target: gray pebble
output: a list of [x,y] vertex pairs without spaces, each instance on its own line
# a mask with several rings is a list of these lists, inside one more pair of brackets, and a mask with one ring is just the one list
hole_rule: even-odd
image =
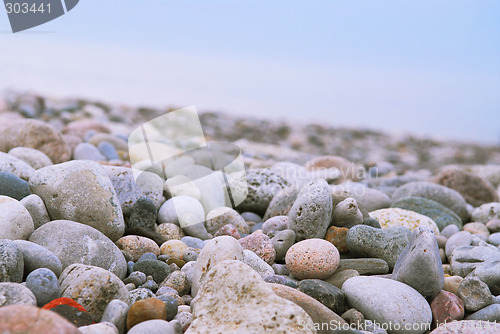
[[200,249],[202,249],[204,246],[205,245],[205,241],[201,239],[191,236],[186,236],[180,239],[183,242],[189,247]]
[[50,270],[46,268],[40,268],[33,271],[27,276],[26,281],[26,287],[32,291],[36,298],[38,307],[41,307],[51,301],[59,297],[60,293],[60,287],[57,276]]
[[333,311],[338,314],[342,314],[345,310],[345,297],[344,292],[340,289],[324,281],[317,279],[303,279],[298,284],[298,290],[314,298]]
[[23,254],[24,266],[24,272],[26,275],[38,268],[47,268],[56,274],[58,278],[62,271],[62,266],[61,262],[58,257],[46,248],[32,242],[27,241],[23,240],[14,240],[14,242]]
[[245,212],[241,213],[241,215],[246,222],[253,222],[258,223],[262,222],[262,218],[258,215],[256,213],[250,212],[246,211],[248,212]]
[[0,306],[4,306],[18,304],[37,306],[36,298],[32,291],[25,286],[21,284],[17,283],[5,282],[0,282]]
[[39,196],[35,194],[30,195],[25,197],[20,201],[23,206],[28,210],[33,220],[35,230],[36,229],[43,225],[51,220],[48,213],[43,200]]
[[126,319],[128,314],[129,308],[128,304],[118,299],[114,299],[109,303],[104,311],[103,315],[100,322],[109,322],[114,324],[118,330],[119,334],[124,334],[126,329]]
[[441,231],[441,235],[442,235],[449,239],[452,235],[459,232],[460,231],[457,225],[452,224],[447,226]]
[[125,284],[132,283],[136,286],[139,286],[145,283],[146,281],[146,274],[145,274],[142,272],[138,271],[134,271],[126,278],[123,281]]
[[348,198],[338,203],[333,212],[332,221],[335,226],[350,228],[363,223],[363,216],[361,212],[355,199],[351,198]]
[[184,251],[183,256],[183,260],[187,262],[194,261],[197,259],[199,254],[199,250],[191,247],[189,247]]
[[0,195],[8,196],[17,200],[20,200],[31,194],[30,193],[29,186],[28,182],[24,180],[13,174],[1,171],[0,172]]
[[153,277],[155,282],[160,283],[169,275],[171,271],[170,266],[163,262],[156,260],[148,259],[146,260],[138,261],[133,268],[134,271],[140,271],[144,273]]
[[169,321],[173,319],[177,315],[178,307],[178,303],[177,298],[173,297],[172,295],[164,294],[157,297],[157,298],[163,301],[166,305],[167,317],[167,321]]
[[135,289],[130,291],[129,294],[130,305],[132,305],[137,301],[155,297],[155,295],[151,290],[144,288],[137,288]]
[[288,229],[289,220],[287,216],[275,216],[265,221],[262,225],[262,232],[271,238],[275,236],[277,232],[287,229]]
[[81,143],[76,146],[76,147],[73,152],[73,159],[76,160],[81,160],[102,161],[106,161],[106,159],[104,155],[102,155],[100,151],[93,145],[89,143]]
[[496,295],[500,295],[500,261],[494,261],[492,262],[488,262],[478,266],[471,275],[478,277],[481,281],[487,284],[492,294]]
[[271,267],[273,268],[275,274],[280,275],[289,275],[289,271],[287,267],[283,264],[273,263]]
[[21,251],[17,245],[13,241],[6,239],[0,239],[0,282],[16,282],[18,283],[22,282],[24,270],[24,264],[23,255]]
[[340,271],[355,270],[358,274],[364,275],[368,275],[385,274],[389,273],[389,267],[386,261],[382,259],[378,258],[354,258],[352,259],[341,259],[338,267],[336,271]]
[[145,260],[157,260],[157,255],[151,252],[145,252],[147,253],[143,253],[139,258],[137,262],[139,262]]
[[276,252],[275,260],[281,260],[285,257],[286,253],[291,246],[295,243],[296,237],[294,231],[290,230],[284,230],[278,232],[271,240]]
[[108,160],[114,160],[119,159],[119,157],[116,149],[112,144],[107,141],[101,141],[98,145],[98,149],[103,156]]
[[152,280],[147,280],[145,283],[140,286],[139,287],[139,288],[143,288],[148,289],[154,292],[155,291],[158,289],[158,285],[155,281],[151,279]]
[[465,317],[465,320],[480,320],[492,322],[500,322],[500,304],[494,304],[487,306]]
[[148,320],[137,324],[130,329],[127,333],[130,334],[142,334],[146,333],[151,334],[177,334],[175,324],[162,320],[157,319],[155,320]]
[[457,291],[457,296],[464,301],[466,311],[470,312],[474,312],[479,310],[491,304],[493,300],[493,297],[486,283],[482,282],[479,278],[475,277],[466,277],[460,284]]
[[491,234],[488,238],[488,242],[493,245],[498,246],[500,245],[500,232],[499,232]]
[[495,246],[489,245],[490,246],[483,245],[485,246],[465,246],[456,248],[450,258],[448,258],[453,273],[458,276],[465,277],[477,267],[488,262],[500,261],[500,251]]

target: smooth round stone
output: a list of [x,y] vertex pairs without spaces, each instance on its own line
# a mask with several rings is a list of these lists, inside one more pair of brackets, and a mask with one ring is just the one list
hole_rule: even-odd
[[449,239],[452,235],[459,232],[460,231],[457,225],[448,225],[441,231],[441,235]]
[[180,226],[186,234],[204,240],[209,239],[213,236],[208,233],[203,223],[205,220],[205,212],[203,207],[200,202],[193,198],[188,196],[176,196],[166,201],[161,207],[158,213],[158,221],[160,224],[167,223],[172,223]]
[[52,165],[53,164],[49,157],[44,153],[38,150],[32,148],[24,147],[16,147],[7,152],[11,155],[26,162],[28,164],[35,169],[37,169]]
[[277,232],[275,236],[271,240],[274,247],[276,253],[275,260],[281,260],[285,257],[286,253],[291,246],[295,243],[295,233],[291,230],[287,229],[282,231]]
[[101,322],[108,322],[114,324],[118,330],[119,333],[124,333],[126,328],[126,320],[129,309],[129,305],[126,303],[118,299],[110,300],[110,303],[106,307],[102,316]]
[[333,226],[329,227],[325,236],[325,240],[326,240],[332,243],[337,248],[340,253],[344,253],[348,251],[348,250],[346,242],[346,237],[348,230],[348,228],[342,227]]
[[449,259],[449,264],[450,262],[452,272],[456,275],[464,277],[466,276],[477,267],[488,262],[500,261],[500,251],[494,246],[485,244],[489,246],[464,246],[456,248]]
[[143,284],[138,287],[141,288],[147,289],[153,292],[157,290],[158,288],[158,284],[153,280],[148,280]]
[[60,296],[70,298],[80,304],[96,319],[100,319],[109,302],[115,299],[118,299],[126,303],[129,303],[129,292],[122,281],[110,271],[97,267],[80,264],[72,264],[64,270],[59,279],[62,294]]
[[115,325],[111,323],[106,322],[102,322],[100,323],[83,326],[78,327],[78,330],[83,334],[119,334],[119,332]]
[[369,211],[372,211],[380,209],[389,207],[391,203],[391,200],[389,196],[383,192],[372,188],[368,188],[364,185],[359,183],[347,182],[333,187],[332,188],[334,195],[344,192],[348,192],[350,196],[355,199],[359,206],[364,208]]
[[6,239],[0,239],[0,282],[16,282],[18,283],[22,282],[24,270],[24,264],[23,255],[21,251],[17,245],[13,241]]
[[350,229],[346,237],[346,245],[353,255],[360,257],[373,257],[380,258],[387,262],[390,270],[392,270],[399,256],[409,241],[411,236],[411,232],[408,228],[401,226],[396,226],[384,229],[379,229],[363,225],[357,225]]
[[33,271],[27,276],[26,281],[26,287],[30,289],[35,296],[37,301],[37,305],[40,307],[55,299],[59,297],[60,292],[60,288],[57,276],[50,270],[46,268],[40,268]]
[[370,217],[375,218],[379,222],[382,229],[385,229],[394,226],[402,226],[406,227],[411,231],[415,230],[418,226],[425,226],[431,228],[437,236],[439,234],[439,230],[436,224],[433,220],[426,216],[417,213],[412,211],[396,208],[388,208],[386,209],[382,209],[370,212]]
[[33,220],[34,225],[34,229],[38,228],[51,220],[42,199],[38,195],[32,194],[31,195],[24,197],[20,202],[29,212]]
[[186,236],[185,235],[185,234],[181,228],[177,225],[170,223],[162,223],[164,224],[157,225],[156,228],[156,232],[158,233],[166,239],[166,241],[171,240],[179,240]]
[[242,218],[247,222],[251,222],[258,223],[262,222],[262,217],[256,214],[257,213],[249,212],[248,211],[246,212],[241,213]]
[[120,203],[109,177],[98,163],[90,161],[71,161],[66,163],[41,168],[29,179],[31,191],[42,198],[52,219],[56,220],[63,219],[82,222],[100,231],[114,242],[124,234],[125,225]]
[[165,262],[159,261],[155,259],[148,259],[144,260],[141,260],[136,263],[133,268],[134,271],[141,271],[147,275],[151,275],[156,283],[160,283],[170,274],[171,270],[169,266]]
[[264,168],[259,168],[257,169],[248,169],[246,172],[246,183],[248,186],[248,194],[246,198],[238,207],[239,211],[250,211],[260,215],[263,215],[268,207],[274,195],[280,191],[289,184],[286,180],[270,169]]
[[35,169],[22,160],[15,157],[9,154],[0,151],[0,172],[3,172],[14,175],[24,180],[28,181],[33,174],[35,173]]
[[158,319],[165,320],[166,318],[166,314],[165,303],[160,300],[156,298],[149,298],[147,299],[139,300],[132,305],[129,310],[126,323],[129,330],[135,325],[148,320]]
[[124,251],[131,255],[133,261],[137,261],[141,255],[147,252],[151,252],[156,255],[160,255],[160,249],[158,245],[152,240],[148,238],[140,236],[133,235],[129,235],[121,238],[115,243],[119,249]]
[[214,233],[214,237],[225,235],[230,236],[236,239],[240,239],[241,238],[240,234],[238,230],[234,225],[230,224],[227,224],[223,226],[218,230]]
[[173,319],[179,322],[183,332],[187,330],[191,324],[193,319],[193,314],[192,316],[191,312],[179,312]]
[[264,221],[268,219],[275,216],[287,215],[296,200],[299,193],[301,189],[299,186],[288,186],[278,192],[272,199],[263,217]]
[[132,169],[127,167],[107,166],[102,166],[111,181],[118,197],[124,215],[129,216],[132,210],[132,208],[140,198],[145,197],[150,199],[154,202],[156,210],[158,210],[165,200],[163,193],[163,179],[154,173],[142,171],[138,177],[134,179],[134,173]]
[[292,275],[299,279],[315,279],[313,278],[324,279],[332,275],[338,267],[340,260],[340,254],[334,245],[323,239],[308,239],[299,242],[292,246],[286,253],[285,260],[287,267]]
[[243,257],[242,262],[248,265],[258,273],[263,278],[264,278],[275,273],[272,267],[251,250],[244,249],[243,252]]
[[[379,324],[392,325],[394,329],[397,323],[401,330],[394,330],[390,333],[410,333],[421,334],[430,329],[432,318],[431,308],[423,296],[415,290],[407,285],[397,281],[378,277],[359,276],[348,279],[343,285],[342,288],[350,305],[360,312],[367,318]],[[418,327],[413,325],[418,323]]]
[[163,255],[167,255],[175,258],[182,259],[183,257],[184,252],[186,251],[188,247],[183,241],[179,240],[169,240],[162,244],[160,248],[160,254]]
[[385,274],[389,273],[389,267],[386,261],[382,259],[376,258],[355,258],[351,259],[341,259],[337,271],[355,270],[359,274],[364,275],[368,275]]
[[127,150],[128,146],[126,140],[121,138],[117,135],[105,133],[98,133],[94,135],[87,141],[93,145],[98,146],[102,141],[106,141],[110,143],[118,150]]
[[472,223],[468,223],[463,226],[463,230],[468,232],[474,235],[479,235],[482,239],[483,237],[487,239],[489,237],[490,233],[485,224],[476,222],[470,222]]
[[[263,225],[263,223],[256,223],[252,225],[250,225],[250,233],[253,233],[257,231],[257,230],[261,230]],[[247,235],[243,235],[243,237],[245,236]],[[241,235],[240,236],[241,238]]]
[[127,333],[130,334],[142,334],[146,333],[151,334],[178,334],[173,324],[164,320],[156,319],[158,320],[148,320],[140,323],[131,328]]
[[450,292],[456,295],[461,282],[462,282],[463,278],[459,276],[449,276],[444,278],[444,283],[443,290]]
[[199,255],[200,251],[199,249],[191,248],[193,247],[188,247],[184,252],[182,258],[185,262],[196,261]]
[[445,206],[433,200],[421,197],[405,197],[407,198],[402,198],[394,202],[391,207],[399,208],[416,212],[432,219],[441,231],[446,227],[450,225],[455,225],[457,228],[462,226],[462,222],[459,216]]
[[495,219],[488,221],[486,224],[486,226],[491,233],[495,233],[500,232],[500,219]]
[[445,253],[448,258],[450,257],[455,249],[459,247],[466,246],[470,246],[472,242],[472,236],[470,232],[466,231],[460,231],[450,236],[446,243],[445,249]]
[[500,304],[493,304],[483,308],[478,311],[471,314],[466,317],[465,320],[480,320],[494,322],[496,323],[500,321]]
[[208,213],[206,219],[205,224],[207,231],[211,234],[213,234],[219,230],[219,229],[228,224],[231,224],[237,228],[240,233],[248,233],[249,229],[248,225],[238,212],[233,209],[226,207],[218,207],[220,208],[215,208]]
[[463,320],[461,321],[455,321],[439,327],[433,330],[430,334],[479,334],[477,333],[486,334],[496,334],[500,332],[500,324],[496,323],[477,320]]
[[73,152],[73,159],[76,160],[82,160],[101,161],[105,161],[107,160],[105,156],[101,154],[101,152],[93,145],[89,143],[81,143],[76,146],[76,147]]
[[150,289],[144,288],[136,288],[138,289],[134,289],[129,292],[129,298],[130,304],[133,304],[138,301],[153,298],[155,297],[155,295]]
[[36,306],[36,298],[32,291],[22,284],[9,282],[0,282],[0,311],[4,306],[18,304]]
[[431,308],[433,315],[433,325],[436,326],[454,321],[462,320],[464,317],[465,309],[463,301],[454,294],[450,292],[446,291],[442,291],[431,301]]
[[128,277],[123,280],[124,284],[126,284],[133,283],[135,286],[139,286],[146,282],[146,274],[142,272],[138,271],[133,271]]
[[23,254],[24,266],[24,272],[26,275],[39,268],[45,268],[49,269],[58,276],[62,273],[62,264],[58,257],[46,248],[32,242],[27,241],[23,240],[14,240],[14,242]]
[[280,284],[288,286],[292,288],[297,288],[297,285],[296,280],[294,280],[287,276],[279,275],[273,275],[275,274],[264,277],[264,281],[268,283]]
[[351,198],[346,198],[346,199],[337,204],[337,205],[334,209],[332,219],[334,225],[336,226],[349,228],[359,224],[363,224],[363,215],[361,212],[355,199]]
[[209,271],[220,262],[227,260],[237,260],[241,261],[243,258],[243,250],[238,240],[228,236],[220,236],[206,242],[205,246],[201,251],[195,265],[192,283],[191,295],[195,297],[200,287],[204,281]]
[[196,263],[196,261],[189,261],[191,262],[187,262],[181,269],[185,274],[186,272],[186,278],[189,284],[192,285],[193,283],[194,272],[194,268]]
[[58,163],[66,161],[70,159],[71,153],[69,147],[66,143],[61,134],[55,127],[39,120],[30,119],[20,121],[14,124],[0,133],[0,151],[6,152],[15,147],[27,147],[37,149],[47,155],[53,163]]
[[16,176],[16,175],[0,171],[0,195],[7,196],[13,198],[17,200],[21,200],[25,197],[30,195],[29,185],[28,182]]
[[34,223],[28,211],[21,203],[14,199],[6,196],[0,196],[0,210],[1,214],[0,219],[0,239],[9,239],[14,240],[21,239],[25,240],[34,232]]
[[483,264],[479,266],[473,271],[473,275],[480,279],[483,282],[487,284],[490,290],[493,295],[500,295],[500,261],[494,261],[488,262]]
[[157,255],[155,253],[149,252],[145,252],[147,253],[142,254],[139,258],[137,262],[147,260],[157,260]]
[[324,281],[338,288],[341,289],[344,282],[348,279],[352,277],[358,276],[360,275],[358,271],[354,269],[347,269],[343,270],[337,270],[333,275],[326,279]]
[[271,218],[270,218],[263,223],[262,228],[262,232],[271,238],[272,238],[280,231],[288,229],[289,219],[287,216],[275,216]]
[[108,160],[115,160],[119,159],[119,156],[116,149],[112,144],[107,141],[101,141],[98,145],[97,147],[100,153]]
[[333,311],[338,314],[342,314],[345,310],[345,297],[344,293],[341,289],[334,286],[324,281],[316,279],[306,279],[298,282],[298,290],[314,298]]
[[267,263],[270,264],[274,262],[276,256],[276,252],[272,242],[270,238],[261,231],[257,231],[252,234],[238,240],[243,249],[247,249],[252,251],[256,254],[263,260]]
[[204,247],[205,243],[205,241],[201,240],[201,239],[190,236],[186,236],[182,238],[181,237],[181,241],[185,243],[188,247],[196,248],[197,249],[201,249]]
[[430,199],[439,203],[450,209],[460,217],[462,221],[466,221],[469,215],[464,198],[456,191],[447,187],[433,183],[424,181],[420,181],[416,182],[409,182],[400,187],[393,193],[392,198],[393,202],[406,197],[421,197]]
[[190,285],[187,279],[187,276],[185,272],[178,270],[176,270],[169,275],[167,279],[162,282],[159,286],[162,287],[170,287],[177,291],[177,292],[180,296],[188,293],[190,288]]
[[[21,305],[12,305],[8,306],[0,307],[0,333],[13,333],[33,334],[46,333],[69,334],[81,334],[81,333],[76,326],[58,314],[47,310],[41,309],[35,306]],[[36,323],[36,327],[32,325]]]
[[473,210],[471,216],[471,220],[475,222],[486,223],[494,219],[499,219],[500,217],[500,203],[496,202],[492,202],[494,203],[490,203],[484,204],[478,207]]
[[292,207],[288,213],[289,223],[289,228],[295,232],[297,241],[314,238],[324,238],[327,229],[331,220],[333,208],[331,190],[327,182],[323,178],[310,183],[302,189],[298,195],[296,200]]
[[486,306],[490,305],[493,301],[493,297],[486,283],[482,282],[479,278],[475,277],[466,277],[460,284],[457,291],[457,296],[463,300],[465,305],[465,309],[469,312],[474,312],[479,310]]
[[56,220],[45,224],[36,230],[28,240],[46,248],[59,258],[62,264],[63,269],[74,263],[79,263],[103,268],[122,278],[126,277],[127,267],[125,259],[118,247],[107,237],[99,231],[89,226],[71,221],[65,220]]
[[178,303],[178,299],[175,297],[171,295],[167,294],[163,294],[157,297],[157,298],[164,302],[165,303],[165,307],[167,314],[166,319],[167,321],[171,321],[176,315],[178,311],[179,304]]

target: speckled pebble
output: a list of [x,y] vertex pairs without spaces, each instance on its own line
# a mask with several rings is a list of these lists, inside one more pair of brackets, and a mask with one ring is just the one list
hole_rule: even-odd
[[160,253],[163,255],[169,255],[170,257],[174,257],[180,259],[182,259],[185,251],[188,247],[183,241],[179,240],[169,240],[162,244],[160,248]]
[[388,208],[386,209],[382,209],[370,212],[370,217],[377,219],[383,229],[393,226],[403,226],[408,228],[412,231],[416,229],[419,226],[427,226],[431,228],[436,235],[439,234],[439,230],[437,226],[434,221],[430,218],[417,213],[412,211],[396,208]]
[[270,264],[274,262],[276,256],[276,252],[272,242],[270,238],[261,231],[257,231],[252,234],[238,240],[242,247],[242,248],[251,250],[267,263]]
[[41,307],[51,301],[59,297],[61,292],[60,287],[57,276],[50,270],[46,268],[40,268],[33,271],[27,276],[26,281],[26,287],[32,291],[36,298],[38,307]]

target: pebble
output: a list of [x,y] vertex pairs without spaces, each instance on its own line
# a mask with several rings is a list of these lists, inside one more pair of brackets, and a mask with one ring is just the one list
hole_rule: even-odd
[[190,313],[192,312],[179,312],[173,319],[179,322],[183,332],[187,330],[191,324],[193,320],[193,315]]
[[296,287],[297,289],[297,281],[287,276],[279,275],[271,275],[264,277],[264,281],[268,283],[272,283],[285,285],[295,289]]
[[240,239],[241,238],[240,234],[238,230],[234,225],[230,224],[227,224],[223,226],[216,232],[214,233],[214,237],[225,235],[230,236],[236,239]]
[[250,211],[260,215],[264,215],[274,195],[276,194],[289,184],[286,180],[270,169],[262,168],[251,169],[246,170],[246,178],[248,186],[248,194],[246,198],[238,207],[238,211]]
[[20,200],[20,203],[27,209],[31,216],[34,224],[34,229],[38,228],[51,220],[48,213],[44,203],[42,199],[38,195],[32,194],[27,196]]
[[108,238],[104,234],[90,226],[66,220],[55,220],[41,226],[30,236],[29,241],[44,247],[54,254],[61,261],[63,269],[74,263],[100,267],[110,271],[114,274],[121,278],[125,277],[127,271],[127,267],[125,259],[118,247]]
[[338,203],[334,209],[332,217],[332,221],[335,226],[350,228],[363,223],[363,215],[358,207],[356,200],[352,198],[348,198]]
[[133,269],[135,271],[139,271],[144,273],[147,275],[151,275],[156,283],[161,283],[169,275],[171,271],[170,266],[163,262],[156,259],[147,259],[141,260],[134,264]]
[[478,278],[483,282],[487,284],[492,294],[496,295],[500,295],[500,261],[493,261],[491,262],[487,262],[476,267],[472,274]]
[[23,254],[17,245],[13,241],[6,239],[0,239],[0,282],[12,282],[21,283],[23,278],[24,269],[24,265]]
[[262,226],[262,232],[268,236],[268,237],[272,238],[280,231],[288,229],[289,224],[289,220],[288,216],[274,216],[265,221]]
[[[81,334],[77,327],[61,316],[54,312],[38,308],[34,306],[22,305],[11,305],[9,306],[0,307],[0,332],[5,333],[18,333],[31,334],[46,333],[69,334]],[[32,325],[36,323],[36,328]]]
[[137,228],[135,227],[146,228],[144,229],[155,231],[156,227],[157,215],[156,207],[153,201],[146,197],[140,197],[132,207],[129,218],[126,223],[127,228]]
[[324,238],[332,216],[332,195],[331,190],[328,184],[325,180],[319,179],[309,184],[302,189],[298,195],[296,200],[288,214],[289,222],[289,228],[295,232],[297,241],[314,238]]
[[358,276],[360,275],[358,271],[354,269],[347,269],[343,270],[338,270],[332,275],[326,279],[324,281],[338,288],[341,289],[344,282],[348,279],[352,277]]
[[[342,288],[346,296],[348,303],[357,310],[361,312],[364,316],[380,325],[399,324],[401,330],[393,333],[417,333],[421,334],[430,329],[432,314],[430,306],[422,295],[409,286],[400,282],[394,280],[376,277],[360,276],[349,278],[343,285]],[[414,329],[414,324],[418,324],[418,329]],[[404,328],[408,323],[410,329]]]
[[492,247],[484,246],[463,246],[455,249],[449,259],[453,273],[459,276],[464,277],[474,270],[475,268],[488,262],[500,261],[500,252],[497,247],[491,246]]
[[287,186],[278,192],[272,199],[263,217],[264,220],[277,216],[288,215],[289,212],[293,205],[296,200],[301,188],[297,186]]
[[163,179],[159,176],[151,172],[143,171],[135,179],[132,169],[127,167],[109,166],[102,166],[106,174],[110,179],[118,197],[124,215],[129,216],[132,210],[132,208],[140,198],[146,197],[153,201],[153,202],[157,211],[165,201],[163,194]]
[[441,235],[449,239],[454,234],[459,232],[459,227],[456,225],[448,225],[441,231]]
[[[254,270],[239,261],[227,260],[217,264],[209,271],[205,280],[192,304],[193,322],[185,333],[242,332],[254,332],[255,328],[268,329],[264,332],[283,333],[313,333],[313,323],[311,319],[303,309],[294,303],[279,297],[272,290]],[[301,324],[308,329],[300,330]]]
[[500,304],[494,304],[487,306],[471,314],[466,317],[465,320],[480,320],[492,322],[497,323],[500,321]]
[[0,311],[4,306],[11,305],[26,305],[37,306],[36,298],[33,292],[24,285],[19,283],[7,282],[0,282]]
[[225,225],[230,224],[237,228],[239,233],[248,233],[249,229],[248,225],[238,212],[233,209],[226,207],[218,207],[220,208],[215,208],[209,212],[206,217],[205,226],[209,234],[213,234]]
[[105,156],[101,154],[101,152],[93,145],[89,143],[79,143],[75,148],[73,152],[73,159],[76,160],[82,160],[101,161],[105,161],[107,160]]
[[106,141],[101,141],[98,145],[98,149],[100,153],[104,156],[106,160],[116,160],[120,158],[116,149],[110,142]]
[[27,181],[24,180],[13,174],[5,172],[0,171],[0,195],[7,196],[20,201],[24,198],[30,195],[29,185]]
[[123,301],[118,299],[114,299],[109,302],[104,311],[100,322],[108,322],[114,324],[120,334],[124,334],[126,327],[126,321],[129,309],[129,305]]
[[132,283],[136,286],[139,286],[145,283],[146,281],[146,274],[140,271],[133,271],[128,277],[123,280],[124,284],[127,284]]
[[35,169],[22,160],[17,158],[13,156],[0,151],[0,172],[7,173],[18,177],[23,180],[28,181],[35,172]]
[[196,248],[188,247],[184,252],[182,256],[182,258],[185,262],[196,261],[199,255],[200,251],[200,250]]
[[433,316],[433,325],[436,327],[449,322],[462,320],[464,317],[465,309],[464,302],[454,294],[450,292],[446,291],[442,291],[432,300],[431,304],[430,304]]
[[111,323],[106,322],[103,322],[99,323],[85,326],[81,326],[77,329],[83,334],[119,334],[119,332],[115,325]]
[[379,222],[382,229],[394,226],[402,226],[406,227],[411,231],[415,230],[417,227],[421,227],[425,226],[431,228],[437,236],[439,234],[439,230],[435,222],[430,218],[412,211],[396,208],[388,208],[386,209],[382,209],[375,211],[370,212],[370,217],[375,218]]
[[340,254],[334,245],[323,239],[306,239],[295,244],[286,252],[285,261],[288,269],[293,276],[299,279],[325,279],[332,275],[338,267],[340,260]]
[[237,239],[227,236],[221,236],[209,240],[201,251],[195,264],[191,290],[191,294],[194,298],[196,296],[201,285],[202,285],[211,269],[219,263],[228,260],[237,260],[241,261],[243,258],[243,249]]
[[331,187],[334,194],[338,194],[344,191],[348,192],[350,196],[355,199],[359,206],[364,208],[369,211],[373,211],[385,208],[388,208],[391,204],[391,199],[388,195],[381,191],[371,188],[367,188],[365,185],[358,183],[347,182],[342,184]]
[[154,280],[150,279],[148,279],[145,283],[139,286],[139,288],[147,289],[153,292],[157,290],[158,289],[158,285]]
[[496,233],[500,232],[500,219],[492,219],[485,224],[488,229],[490,232],[491,233]]
[[139,288],[141,287],[129,291],[129,304],[133,304],[138,301],[153,298],[155,297],[155,294],[150,290],[146,288]]
[[460,276],[445,276],[444,281],[443,290],[450,292],[456,295],[461,282],[462,282],[463,278]]
[[392,274],[391,279],[407,284],[416,290],[425,297],[432,299],[442,290],[444,283],[444,274],[436,238],[432,230],[426,227],[418,227],[413,233],[411,238],[407,245],[400,255],[394,267]]
[[338,271],[355,270],[357,274],[366,275],[370,275],[385,274],[389,273],[389,267],[386,261],[382,259],[378,258],[355,258],[351,259],[341,259],[339,264]]
[[263,260],[267,263],[271,265],[274,261],[276,256],[276,251],[270,238],[259,230],[245,237],[238,240],[243,249],[247,249],[252,251]]
[[150,320],[142,322],[136,325],[130,329],[127,333],[130,334],[142,334],[146,333],[151,334],[178,334],[173,324],[164,320],[157,319],[155,320]]
[[62,271],[62,264],[58,257],[53,253],[44,247],[32,242],[23,240],[14,240],[14,242],[21,252],[23,256],[24,266],[24,272],[25,276],[26,276],[33,271],[39,268],[45,268],[50,269],[58,278]]
[[56,130],[53,126],[38,120],[31,119],[17,122],[0,133],[0,151],[6,152],[15,147],[26,147],[36,149],[46,154],[54,163],[58,163],[66,161],[70,159],[71,153],[68,146],[64,140],[60,132]]
[[205,245],[205,241],[195,237],[190,236],[186,236],[182,238],[181,237],[181,241],[185,243],[188,247],[191,247],[197,249],[202,249]]
[[494,203],[490,203],[484,204],[476,208],[472,211],[471,218],[474,222],[486,223],[492,220],[500,218],[500,203],[496,202],[492,202]]
[[470,232],[466,231],[460,231],[450,236],[446,243],[445,249],[445,253],[448,258],[450,258],[454,250],[459,247],[466,246],[470,246],[472,242],[472,236]]
[[487,203],[500,201],[498,195],[492,185],[487,181],[485,179],[456,167],[450,167],[452,168],[447,168],[440,173],[434,178],[435,182],[455,190],[461,194],[466,201],[468,203],[475,207]]
[[126,303],[129,301],[129,292],[120,278],[109,271],[98,267],[79,264],[72,264],[64,270],[59,279],[62,294],[61,296],[73,299],[80,304],[96,319],[100,319],[106,307],[111,300],[115,299],[119,299]]
[[303,279],[298,284],[298,290],[314,298],[333,311],[338,314],[342,314],[345,310],[345,296],[343,291],[333,285],[321,280],[315,279]]
[[262,222],[262,217],[253,212],[246,211],[241,213],[241,217],[247,222],[251,222],[258,223]]
[[182,259],[183,257],[184,252],[188,249],[188,247],[183,241],[179,240],[169,240],[162,244],[160,248],[160,254],[163,255],[167,255],[178,259]]
[[419,181],[415,182],[410,182],[403,185],[396,190],[392,196],[392,201],[395,202],[400,199],[411,196],[416,197],[423,197],[437,202],[450,209],[460,217],[462,221],[466,221],[469,215],[464,198],[456,191],[447,187],[433,183],[424,181]]
[[338,249],[339,253],[344,253],[348,251],[348,248],[346,242],[347,231],[350,229],[343,227],[332,226],[328,228],[324,239],[330,242]]
[[[123,235],[125,227],[121,206],[111,181],[99,164],[91,161],[72,161],[42,168],[29,179],[31,191],[42,198],[52,219],[63,219],[82,222],[100,231],[114,242]],[[52,181],[47,185],[48,179]]]
[[486,283],[482,282],[479,278],[475,277],[466,277],[460,284],[457,291],[457,295],[460,299],[464,301],[465,309],[469,312],[474,312],[479,310],[493,303],[493,297]]
[[156,256],[160,254],[160,249],[158,245],[152,240],[148,238],[134,235],[129,235],[123,237],[119,239],[115,243],[119,249],[124,251],[128,253],[131,257],[133,261],[137,261],[141,255],[147,252],[153,252]]
[[242,262],[246,264],[256,271],[262,278],[266,278],[266,277],[274,274],[274,272],[273,268],[256,254],[252,250],[244,249],[243,252],[243,257]]
[[390,270],[393,269],[398,257],[406,246],[410,239],[411,233],[408,228],[401,226],[395,226],[383,230],[363,225],[357,225],[349,230],[346,237],[347,246],[353,255],[361,257],[373,257],[380,258],[387,262]]
[[163,287],[170,287],[175,290],[177,291],[178,295],[183,295],[189,293],[190,287],[190,285],[187,279],[187,276],[185,272],[178,270],[173,272],[158,286]]
[[439,203],[430,199],[421,197],[404,197],[392,203],[391,207],[404,209],[406,210],[413,211],[430,218],[435,222],[441,232],[442,230],[450,225],[454,225],[458,228],[462,228],[462,221],[456,213]]
[[207,231],[203,223],[205,220],[205,216],[204,209],[200,202],[193,198],[188,196],[176,196],[166,201],[161,207],[158,213],[158,221],[160,224],[171,223],[178,225],[183,229],[185,233],[193,237],[196,237],[203,240],[210,239],[211,235]]
[[286,229],[288,230],[279,231],[271,240],[276,253],[275,260],[276,261],[282,260],[285,256],[288,250],[295,242],[296,237],[294,231]]
[[59,297],[60,293],[60,287],[57,276],[50,269],[44,268],[38,268],[29,274],[26,279],[26,287],[30,289],[35,296],[37,301],[37,305],[40,307]]
[[166,239],[166,241],[171,240],[179,240],[185,237],[185,233],[183,231],[178,225],[170,223],[162,223],[164,224],[157,225],[156,228],[156,232],[160,234],[162,237]]
[[178,303],[178,295],[175,296],[167,294],[163,294],[157,297],[157,298],[161,300],[165,303],[166,307],[167,315],[166,319],[167,321],[171,321],[176,315],[178,311],[179,306],[182,306],[182,304]]
[[2,213],[0,217],[0,239],[9,239],[14,240],[21,239],[26,240],[34,232],[34,223],[28,211],[21,203],[14,199],[6,196],[0,196],[0,212]]
[[134,326],[142,322],[155,319],[166,320],[166,312],[165,303],[160,300],[156,298],[150,298],[137,301],[130,307],[126,321],[128,331]]

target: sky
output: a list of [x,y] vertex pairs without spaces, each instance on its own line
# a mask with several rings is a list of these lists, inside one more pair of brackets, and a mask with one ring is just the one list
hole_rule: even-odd
[[73,10],[53,21],[26,31],[12,34],[5,10],[0,7],[0,92],[9,89],[33,92],[58,97],[82,97],[107,102],[158,107],[196,105],[199,111],[221,111],[237,115],[283,119],[292,123],[317,122],[330,125],[364,128],[456,140],[500,144],[500,0],[414,0],[248,1],[82,0]]

